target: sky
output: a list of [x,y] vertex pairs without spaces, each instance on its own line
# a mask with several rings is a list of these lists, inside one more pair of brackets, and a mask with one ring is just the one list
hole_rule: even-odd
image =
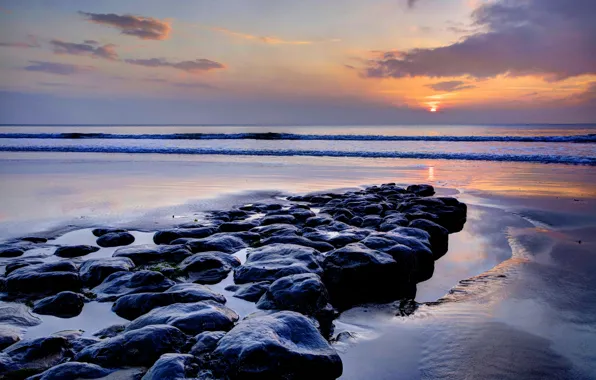
[[554,123],[596,123],[596,0],[169,0],[0,0],[0,124],[385,124],[448,123],[483,124]]

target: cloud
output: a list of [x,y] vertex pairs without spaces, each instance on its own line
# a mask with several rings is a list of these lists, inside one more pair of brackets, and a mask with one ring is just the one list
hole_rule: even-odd
[[38,42],[36,37],[33,35],[28,35],[26,41],[16,42],[0,42],[0,47],[6,47],[27,48],[40,48],[41,46]]
[[152,58],[150,59],[129,59],[125,60],[126,63],[148,67],[169,67],[192,73],[197,73],[217,69],[224,69],[226,65],[206,59],[199,59],[187,61],[175,62],[170,62],[161,58]]
[[216,89],[218,88],[214,86],[206,83],[173,83],[172,85],[176,87],[192,89],[200,88],[201,89]]
[[445,82],[440,82],[432,84],[426,86],[430,88],[437,91],[446,92],[460,91],[461,90],[474,88],[477,86],[472,85],[468,85],[463,81],[443,81]]
[[534,75],[541,76],[548,80],[559,80],[571,77],[589,74],[596,74],[596,24],[593,20],[593,16],[596,12],[596,1],[588,0],[563,1],[559,0],[531,0],[515,1],[503,0],[480,5],[472,14],[474,25],[482,28],[484,32],[467,36],[458,42],[447,46],[425,49],[415,49],[403,52],[388,52],[384,58],[369,60],[364,71],[364,76],[376,78],[391,77],[395,78],[420,76],[439,77],[468,76],[478,78],[486,78],[501,75],[517,76]]
[[287,45],[310,45],[315,43],[336,42],[340,42],[340,39],[333,39],[317,41],[301,40],[285,40],[277,37],[269,36],[260,36],[243,33],[230,30],[225,28],[219,27],[211,27],[208,29],[218,32],[234,37],[247,40],[250,40],[267,44],[274,45],[286,44]]
[[79,13],[85,17],[91,22],[98,24],[110,26],[120,30],[123,34],[137,37],[144,40],[163,40],[167,39],[171,30],[171,26],[168,22],[149,17],[145,17],[129,15],[106,14],[90,13],[80,11]]
[[85,44],[96,45],[100,43],[94,40],[84,40],[84,41]]
[[95,69],[93,66],[87,66],[43,61],[29,61],[30,65],[23,68],[27,71],[38,72],[42,72],[60,75],[71,75],[89,72]]
[[407,0],[407,4],[409,8],[413,8],[419,0]]
[[117,60],[118,56],[115,50],[116,45],[111,44],[95,47],[94,44],[84,43],[82,44],[65,42],[58,40],[51,40],[50,43],[52,46],[54,54],[83,55],[95,58],[99,58],[111,60]]

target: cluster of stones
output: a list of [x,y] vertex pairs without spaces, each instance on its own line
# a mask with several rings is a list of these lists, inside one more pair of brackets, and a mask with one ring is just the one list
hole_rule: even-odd
[[[429,185],[414,185],[404,189],[390,183],[341,194],[321,194],[289,197],[284,204],[251,204],[227,211],[212,212],[207,224],[192,223],[154,233],[154,245],[131,245],[117,249],[111,258],[80,261],[73,260],[99,249],[91,246],[59,247],[54,254],[64,259],[49,263],[36,260],[16,259],[8,264],[0,285],[7,299],[33,302],[33,312],[66,318],[78,315],[90,297],[100,302],[113,302],[112,311],[131,323],[102,330],[92,338],[73,333],[21,341],[17,332],[0,328],[0,372],[33,379],[100,378],[129,367],[145,368],[130,374],[131,378],[144,373],[143,379],[300,379],[304,378],[335,379],[342,374],[342,361],[329,343],[334,319],[342,311],[359,304],[387,302],[415,297],[417,283],[428,279],[433,275],[435,261],[448,251],[448,234],[461,231],[466,220],[466,205],[453,198],[432,196],[435,190]],[[241,319],[236,312],[226,306],[226,298],[208,287],[227,277],[233,271],[234,284],[226,288],[233,296],[255,303],[259,311]],[[104,247],[130,245],[135,238],[125,230],[96,229],[97,244]],[[8,312],[25,323],[39,323],[23,304],[10,303]],[[5,255],[17,256],[13,247],[4,247]],[[234,254],[239,252],[246,255],[244,263]]]

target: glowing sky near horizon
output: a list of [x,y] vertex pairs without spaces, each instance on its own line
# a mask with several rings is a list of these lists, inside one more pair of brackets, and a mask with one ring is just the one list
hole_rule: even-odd
[[545,122],[561,123],[596,122],[596,27],[591,18],[596,12],[595,0],[414,0],[326,0],[300,0],[142,1],[0,0],[0,123],[354,123],[522,123]]

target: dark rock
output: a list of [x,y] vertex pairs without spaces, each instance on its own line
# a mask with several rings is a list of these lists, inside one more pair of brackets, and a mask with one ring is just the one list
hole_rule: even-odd
[[248,231],[253,228],[257,226],[257,222],[225,222],[227,223],[222,223],[219,227],[219,231],[222,232],[231,232]]
[[5,269],[5,276],[7,276],[12,272],[17,269],[30,265],[44,264],[45,262],[43,260],[35,259],[30,259],[24,258],[26,259],[12,260],[6,264]]
[[420,185],[414,185],[408,186],[406,190],[419,196],[431,196],[435,194],[435,192],[433,186],[429,185],[422,184]]
[[222,331],[207,331],[201,333],[197,335],[192,339],[193,345],[189,352],[191,355],[198,356],[208,353],[211,353],[216,347],[218,342],[222,339],[226,332]]
[[198,228],[187,229],[189,228],[159,231],[155,233],[153,239],[156,244],[169,244],[173,241],[180,238],[204,238],[211,235],[216,232],[215,228],[209,227],[202,227]]
[[92,335],[94,336],[101,339],[111,338],[116,336],[120,334],[124,331],[125,331],[127,324],[115,324],[97,331]]
[[288,213],[293,216],[293,217],[299,221],[304,221],[308,219],[309,218],[316,216],[316,214],[309,209],[295,207],[288,209]]
[[46,243],[48,239],[42,237],[28,236],[29,237],[24,237],[19,240],[24,241],[32,243]]
[[365,228],[375,228],[381,224],[382,220],[379,216],[375,215],[368,215],[364,217],[362,221],[361,226]]
[[212,356],[226,372],[230,378],[255,379],[335,379],[342,375],[342,365],[340,357],[319,332],[313,322],[299,313],[288,311],[283,311],[274,314],[245,319],[224,336],[218,343],[217,347]]
[[240,265],[240,261],[237,257],[221,252],[203,252],[189,257],[180,264],[180,268],[186,273],[190,273],[193,281],[198,283],[209,284],[217,283],[224,279],[233,268]]
[[70,340],[71,346],[71,348],[74,353],[78,353],[79,352],[84,348],[90,345],[100,342],[100,339],[96,338],[86,337],[79,337],[74,339]]
[[8,247],[0,247],[0,258],[12,258],[22,256],[26,250],[22,248],[18,247],[6,246]]
[[293,225],[285,224],[271,224],[271,225],[255,227],[256,228],[251,229],[251,232],[254,232],[264,237],[277,236],[291,235],[295,235],[299,234],[299,228]]
[[[416,258],[416,268],[414,274],[415,283],[425,281],[431,278],[434,272],[434,257],[432,252],[428,245],[417,239],[412,237],[404,236],[399,234],[387,233],[384,236],[394,241],[398,245],[402,245],[408,247],[413,251]],[[402,249],[394,246],[387,250],[385,252],[394,256],[394,252]]]
[[386,302],[399,298],[404,289],[400,289],[400,284],[407,281],[399,278],[399,269],[397,263],[390,255],[369,249],[364,244],[354,243],[329,253],[324,260],[324,282],[330,294],[333,305],[341,309],[345,309],[358,304],[373,302]]
[[162,274],[158,272],[144,270],[136,272],[117,272],[110,275],[99,285],[91,290],[98,296],[98,301],[102,302],[109,301],[113,301],[122,296],[130,294],[152,292],[158,292],[163,291],[171,287],[176,284],[172,280],[168,279]]
[[31,314],[29,308],[23,304],[15,303],[9,303],[0,301],[0,324],[5,325],[12,325],[18,327],[30,327],[38,325],[43,321],[41,319]]
[[54,380],[77,379],[96,379],[105,377],[112,373],[113,371],[101,367],[94,364],[75,362],[67,362],[51,368],[40,374],[28,378],[27,380]]
[[115,233],[128,232],[128,231],[124,229],[110,228],[96,228],[92,230],[92,234],[97,237],[100,237],[109,233]]
[[211,251],[218,251],[231,254],[247,247],[247,244],[240,238],[224,234],[217,234],[207,238],[201,239],[181,239],[173,241],[174,245],[178,243],[185,244],[193,253]]
[[258,283],[247,284],[243,286],[236,286],[239,287],[235,290],[234,297],[246,300],[247,301],[254,302],[258,301],[265,292],[266,292],[270,285],[270,282],[256,282]]
[[127,232],[110,232],[99,237],[96,242],[100,247],[112,247],[123,246],[132,244],[135,240],[134,236]]
[[70,345],[67,339],[63,337],[53,336],[34,339],[23,340],[6,348],[1,352],[7,356],[8,368],[2,368],[4,360],[0,360],[0,371],[7,379],[18,378],[24,378],[23,374],[28,374],[32,375],[46,370],[72,357],[72,352],[69,347]]
[[184,345],[186,341],[186,337],[184,333],[178,329],[172,326],[162,325],[156,325],[125,332],[121,334],[85,348],[74,357],[76,361],[93,363],[110,368],[114,368],[128,366],[141,366],[150,367],[162,354],[169,353],[178,353]]
[[380,215],[383,211],[383,207],[381,205],[377,204],[369,204],[365,206],[363,211],[364,213],[369,215],[372,214]]
[[121,272],[127,272],[136,267],[131,259],[124,257],[113,257],[115,258],[94,259],[88,260],[82,263],[79,269],[79,274],[84,284],[89,287],[94,287],[100,284],[107,277],[112,273]]
[[351,219],[349,224],[350,224],[357,227],[361,227],[363,223],[364,219],[363,218],[359,216],[356,216]]
[[282,235],[277,236],[273,236],[265,239],[260,242],[260,246],[265,246],[273,244],[290,244],[303,246],[313,248],[317,250],[322,252],[326,252],[335,249],[331,244],[319,241],[313,241],[302,236]]
[[319,262],[319,252],[312,248],[289,244],[271,244],[261,248],[255,249],[247,254],[247,258],[245,263],[234,270],[234,281],[241,284],[243,283],[267,281],[273,282],[277,279],[288,275],[304,273],[309,273],[322,274],[322,269]]
[[83,308],[86,297],[80,294],[69,291],[63,291],[54,296],[44,298],[36,302],[32,310],[35,313],[45,315],[51,315],[63,318],[71,318],[80,314]]
[[430,242],[431,249],[436,260],[443,256],[448,250],[448,237],[449,233],[447,229],[431,221],[422,219],[418,219],[411,222],[409,226],[414,228],[426,231],[430,236],[429,242]]
[[192,303],[209,300],[224,304],[226,300],[224,296],[202,285],[189,283],[175,285],[162,293],[143,293],[124,296],[118,299],[112,307],[112,311],[123,318],[131,320],[143,315],[156,308],[177,303]]
[[[3,323],[0,327],[0,351],[7,347],[20,341],[22,334],[16,327],[12,327],[8,325],[3,325]],[[0,311],[3,311],[0,307]],[[6,316],[9,317],[11,316]]]
[[137,265],[159,262],[178,263],[193,254],[186,245],[155,246],[149,245],[134,245],[136,246],[125,247],[117,249],[113,255],[113,257],[125,257],[130,259]]
[[211,301],[203,301],[194,303],[178,303],[154,309],[132,321],[127,327],[126,331],[133,331],[151,325],[159,325],[166,324],[176,327],[188,334],[195,335],[204,331],[227,331],[231,329],[239,317],[235,312],[219,303]]
[[276,224],[293,224],[297,222],[297,220],[294,216],[290,215],[270,215],[272,216],[267,216],[263,218],[260,222],[260,226],[264,226]]
[[323,216],[314,216],[316,217],[311,217],[307,219],[306,218],[305,225],[311,227],[315,227],[332,223],[333,219]]
[[362,244],[371,249],[383,251],[392,247],[396,242],[381,235],[375,235],[370,235],[361,241]]
[[73,263],[66,261],[62,261],[54,263],[30,265],[12,271],[6,278],[6,289],[12,293],[18,293],[47,295],[54,294],[67,290],[75,291],[80,289],[82,284],[76,268]]
[[100,249],[99,247],[86,245],[78,245],[76,246],[65,246],[57,248],[54,254],[57,256],[65,258],[72,258],[77,257],[84,256],[97,251]]
[[164,354],[154,364],[143,377],[143,380],[170,380],[195,379],[200,368],[195,357],[193,355],[183,354]]

